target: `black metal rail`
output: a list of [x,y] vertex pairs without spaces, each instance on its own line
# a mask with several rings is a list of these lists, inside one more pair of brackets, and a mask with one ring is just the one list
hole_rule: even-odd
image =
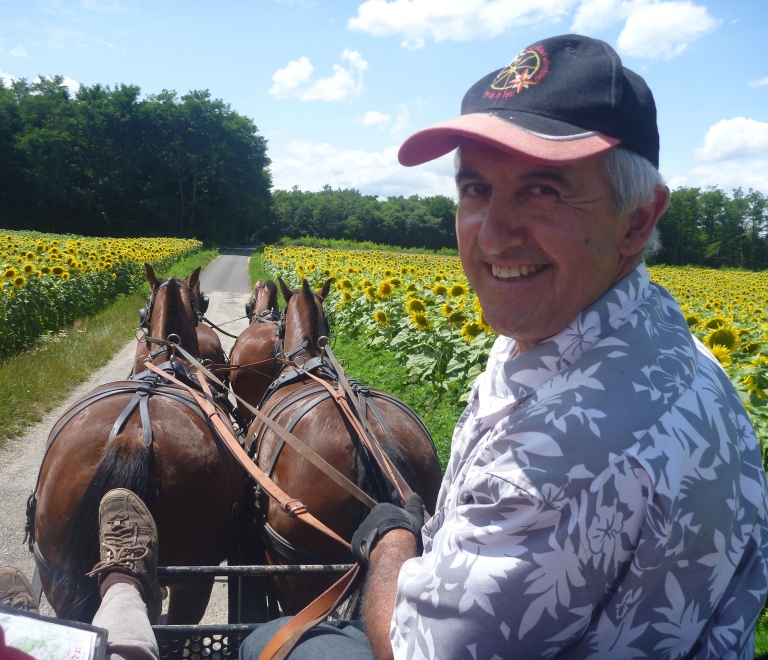
[[158,576],[195,576],[199,575],[218,576],[261,577],[275,575],[341,573],[346,573],[352,568],[353,564],[330,564],[328,565],[247,565],[225,566],[180,566],[158,567]]

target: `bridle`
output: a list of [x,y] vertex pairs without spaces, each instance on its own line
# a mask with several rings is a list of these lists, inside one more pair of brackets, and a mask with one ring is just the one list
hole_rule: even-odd
[[[205,314],[209,305],[209,297],[202,294],[199,285],[194,290],[182,281],[176,279],[177,285],[188,292],[195,327],[197,327],[201,317]],[[155,286],[152,291],[147,303],[139,312],[140,327],[149,332],[151,324],[151,318],[155,303],[156,295],[159,290],[167,286],[173,278],[169,278],[160,284]],[[200,311],[198,311],[195,302],[196,296],[200,302]]]

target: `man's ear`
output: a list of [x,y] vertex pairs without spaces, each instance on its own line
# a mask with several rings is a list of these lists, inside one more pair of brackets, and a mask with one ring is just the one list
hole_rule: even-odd
[[670,199],[670,192],[668,186],[657,186],[654,191],[654,199],[650,202],[639,207],[633,212],[628,215],[627,231],[623,238],[620,250],[620,254],[626,258],[640,253],[650,237],[659,219],[667,209]]

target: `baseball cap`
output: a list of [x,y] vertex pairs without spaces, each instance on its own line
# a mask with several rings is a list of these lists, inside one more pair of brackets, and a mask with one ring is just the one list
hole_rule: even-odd
[[606,42],[579,35],[563,35],[542,40],[526,48],[505,67],[485,76],[469,89],[461,104],[461,116],[416,132],[401,145],[398,156],[401,165],[415,166],[445,155],[457,147],[462,137],[472,138],[536,162],[554,164],[572,163],[608,150],[618,145],[638,153],[659,168],[659,139],[653,95],[642,77],[624,67],[617,53]]

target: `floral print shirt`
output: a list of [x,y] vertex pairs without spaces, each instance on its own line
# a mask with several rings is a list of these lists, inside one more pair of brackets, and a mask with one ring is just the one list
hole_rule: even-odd
[[448,467],[438,499],[436,515],[423,528],[424,554],[401,567],[390,636],[396,659],[487,660],[506,658],[685,659],[753,658],[753,628],[768,593],[766,505],[766,480],[756,436],[735,389],[711,353],[690,333],[679,307],[664,289],[650,281],[645,265],[640,265],[576,318],[564,331],[517,356],[513,339],[499,337],[456,428]]

